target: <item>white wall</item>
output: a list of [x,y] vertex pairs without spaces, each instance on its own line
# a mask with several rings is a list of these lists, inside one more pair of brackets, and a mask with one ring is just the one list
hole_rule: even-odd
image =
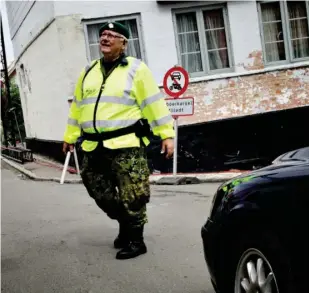
[[[30,78],[32,91],[24,95],[23,102],[28,112],[23,114],[28,121],[27,136],[41,139],[62,140],[68,109],[67,96],[71,95],[78,75],[87,62],[86,57],[86,47],[83,26],[83,22],[97,18],[130,14],[140,12],[142,25],[142,37],[144,41],[147,63],[153,72],[157,82],[161,83],[166,70],[178,63],[176,50],[174,29],[172,17],[172,8],[183,7],[191,4],[183,4],[159,5],[154,1],[126,1],[122,2],[116,1],[98,1],[94,2],[86,1],[57,1],[52,4],[48,2],[44,11],[49,11],[49,16],[39,16],[35,4],[29,15],[29,19],[24,22],[25,27],[19,31],[23,32],[31,27],[39,28],[41,26],[35,23],[46,23],[47,19],[52,17],[53,13],[56,19],[31,46],[22,56],[17,65],[24,63]],[[261,44],[259,32],[256,3],[252,1],[244,2],[227,2],[232,45],[232,52],[235,72],[248,71],[245,67],[253,64],[257,60],[252,52],[261,51]],[[15,47],[19,47],[22,43],[21,39],[15,39]],[[205,2],[204,5],[210,5],[210,2]]]
[[262,47],[260,35],[259,22],[258,18],[257,5],[255,1],[239,1],[241,2],[234,1],[230,1],[227,6],[228,8],[228,15],[230,27],[230,33],[232,37],[231,43],[233,52],[232,53],[234,58],[235,72],[242,72],[246,71],[243,65],[252,65],[254,59],[249,57],[249,54],[255,51],[262,51]]
[[16,59],[17,59],[27,46],[46,25],[53,19],[54,15],[53,1],[6,1],[7,12],[10,30],[11,37],[13,45],[14,55]]
[[27,15],[27,14],[31,8],[34,4],[35,1],[5,1],[5,3],[8,15],[8,19],[10,23],[10,33],[13,37],[17,31],[23,21]]
[[[80,19],[78,18],[71,17],[61,17],[51,24],[23,55],[16,66],[18,75],[22,74],[20,67],[21,63],[23,64],[30,84],[21,86],[21,96],[26,127],[27,136],[50,140],[62,140],[65,125],[67,120],[68,108],[67,97],[72,94],[74,88],[74,84],[81,70],[86,65],[86,53],[84,44],[83,29],[80,23]],[[17,82],[21,82],[19,77]]]

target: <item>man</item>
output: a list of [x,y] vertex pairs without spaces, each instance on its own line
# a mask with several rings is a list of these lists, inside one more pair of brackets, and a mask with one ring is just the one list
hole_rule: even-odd
[[103,211],[111,218],[119,221],[119,233],[114,242],[114,247],[120,249],[116,255],[116,259],[129,259],[147,252],[143,237],[144,226],[148,221],[146,213],[146,205],[150,199],[149,172],[144,148],[149,144],[150,125],[154,134],[162,139],[162,152],[166,152],[166,158],[170,158],[173,153],[174,145],[173,140],[174,134],[173,121],[168,108],[150,71],[144,62],[132,57],[125,56],[124,52],[128,43],[129,33],[128,28],[117,22],[110,22],[102,26],[99,31],[100,39],[100,49],[103,54],[103,58],[93,61],[89,67],[82,71],[77,83],[74,96],[64,137],[63,151],[73,150],[73,145],[82,132],[83,139],[82,146],[84,156],[81,174],[83,182],[89,194]]

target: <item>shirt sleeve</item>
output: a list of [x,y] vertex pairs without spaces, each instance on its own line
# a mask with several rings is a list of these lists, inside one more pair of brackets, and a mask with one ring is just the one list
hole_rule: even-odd
[[64,141],[70,144],[74,144],[80,136],[81,134],[81,129],[79,124],[80,112],[80,103],[82,100],[82,83],[85,72],[85,69],[83,69],[79,77],[75,87],[73,100],[71,104],[64,136]]

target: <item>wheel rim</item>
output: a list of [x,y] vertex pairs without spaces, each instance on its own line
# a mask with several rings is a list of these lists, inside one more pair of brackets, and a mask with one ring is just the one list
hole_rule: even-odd
[[238,264],[235,277],[235,293],[279,293],[276,278],[272,268],[268,260],[259,250],[255,249],[249,249],[242,255]]

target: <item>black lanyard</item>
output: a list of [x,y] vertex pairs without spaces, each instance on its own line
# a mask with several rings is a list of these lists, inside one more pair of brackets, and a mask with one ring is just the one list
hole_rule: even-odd
[[101,68],[103,80],[100,89],[99,94],[98,94],[95,106],[93,117],[93,127],[96,133],[100,133],[99,132],[96,127],[96,114],[98,106],[99,101],[103,90],[107,79],[118,65],[119,65],[119,62],[115,62],[117,63],[110,69],[106,75],[105,76],[105,71],[103,69],[103,65],[101,61]]

